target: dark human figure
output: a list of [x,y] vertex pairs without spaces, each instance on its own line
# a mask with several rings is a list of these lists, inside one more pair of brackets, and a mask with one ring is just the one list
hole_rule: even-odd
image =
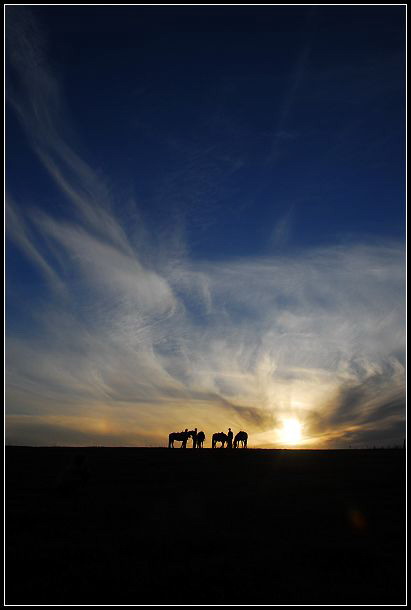
[[227,435],[223,432],[219,432],[221,433],[214,433],[212,436],[212,449],[216,448],[217,442],[221,442],[221,448],[224,448],[225,444],[227,441]]
[[191,434],[188,430],[187,427],[184,432],[174,432],[169,434],[169,441],[168,448],[174,448],[174,441],[182,441],[181,448],[186,448],[187,441]]
[[236,435],[234,439],[234,448],[238,448],[240,441],[242,444],[242,448],[247,448],[248,435],[245,431],[241,431],[236,434]]
[[230,449],[232,448],[233,438],[233,433],[231,429],[231,428],[228,429],[227,440],[227,448]]
[[196,441],[197,443],[197,448],[203,448],[203,444],[205,439],[205,435],[203,431],[199,431],[201,432],[198,432]]
[[185,437],[182,442],[181,447],[185,449],[187,444],[187,441],[191,434],[191,432],[189,432],[187,428],[186,428],[184,432],[185,436]]
[[193,441],[193,448],[196,448],[197,446],[197,436],[198,436],[197,432],[197,428],[195,428],[192,432],[191,430],[191,434]]

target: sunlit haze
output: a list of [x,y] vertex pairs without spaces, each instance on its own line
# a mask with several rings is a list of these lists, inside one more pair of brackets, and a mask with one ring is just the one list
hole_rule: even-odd
[[302,427],[298,420],[294,419],[286,419],[283,423],[282,427],[280,431],[280,441],[285,444],[294,445],[298,445],[302,439]]

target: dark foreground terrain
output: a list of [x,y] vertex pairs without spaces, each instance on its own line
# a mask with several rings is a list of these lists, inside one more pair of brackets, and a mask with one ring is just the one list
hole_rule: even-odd
[[[398,604],[405,603],[405,451],[399,450],[325,451],[131,449],[110,448],[10,448],[6,448],[6,603],[12,604]],[[90,474],[82,484],[70,477],[72,465],[78,454],[85,456],[84,470]]]

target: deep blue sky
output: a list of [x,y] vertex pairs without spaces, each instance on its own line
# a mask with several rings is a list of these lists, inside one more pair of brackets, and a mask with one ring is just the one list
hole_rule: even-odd
[[[79,146],[92,165],[110,176],[114,187],[135,198],[148,221],[155,224],[166,215],[175,216],[185,223],[191,255],[202,258],[260,254],[275,246],[272,233],[278,221],[285,218],[289,226],[286,238],[277,240],[282,247],[332,243],[361,236],[404,238],[404,7],[373,7],[99,7],[39,7],[34,11],[47,37],[51,68],[61,83],[68,111],[79,137]],[[35,162],[15,121],[11,117],[8,127],[9,188],[28,198],[35,188],[51,206],[54,198],[43,171]]]
[[[272,382],[284,397],[282,381],[274,377],[282,357],[289,376],[297,370],[338,370],[339,391],[343,396],[354,377],[364,396],[383,394],[375,376],[383,375],[387,389],[385,401],[399,405],[403,322],[403,279],[401,268],[405,237],[405,6],[210,7],[44,6],[6,8],[7,44],[6,168],[9,203],[7,254],[7,320],[13,375],[12,414],[31,413],[47,393],[56,391],[55,380],[64,369],[63,395],[100,396],[101,386],[88,386],[75,366],[97,338],[105,347],[113,340],[117,347],[89,373],[110,388],[104,396],[116,397],[125,366],[114,375],[125,341],[118,329],[137,340],[129,357],[138,368],[142,361],[137,339],[150,330],[150,346],[158,362],[167,352],[167,375],[185,386],[195,404],[205,392],[235,406],[270,409]],[[239,383],[237,398],[231,385],[218,377],[222,364],[208,348],[217,342],[234,379],[256,375],[261,386],[260,366],[274,375],[264,382],[266,398],[248,396],[248,382]],[[275,327],[279,338],[286,332],[318,348],[308,358],[307,345],[288,343],[287,354],[265,341]],[[62,328],[77,339],[67,352],[67,343],[54,334]],[[139,401],[150,394],[143,383],[129,392]],[[387,439],[396,437],[391,424],[377,424]],[[199,380],[193,372],[215,370],[217,378]],[[295,387],[299,408],[309,409],[301,396],[302,379]],[[64,364],[52,373],[47,361],[56,362],[58,352]],[[169,401],[178,390],[155,388]],[[83,339],[97,321],[101,326],[92,339]],[[153,361],[148,378],[159,379]],[[273,414],[285,408],[281,397]],[[102,371],[108,360],[113,363],[109,373]],[[327,386],[327,401],[335,390]],[[326,310],[329,327],[321,320]],[[206,349],[200,341],[209,334]],[[44,361],[34,355],[44,350]]]

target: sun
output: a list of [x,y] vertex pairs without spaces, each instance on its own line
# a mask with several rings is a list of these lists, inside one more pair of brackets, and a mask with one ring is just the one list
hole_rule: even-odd
[[296,445],[301,441],[302,435],[302,426],[298,420],[294,419],[288,419],[284,420],[282,428],[280,431],[280,440],[284,443],[292,445]]

